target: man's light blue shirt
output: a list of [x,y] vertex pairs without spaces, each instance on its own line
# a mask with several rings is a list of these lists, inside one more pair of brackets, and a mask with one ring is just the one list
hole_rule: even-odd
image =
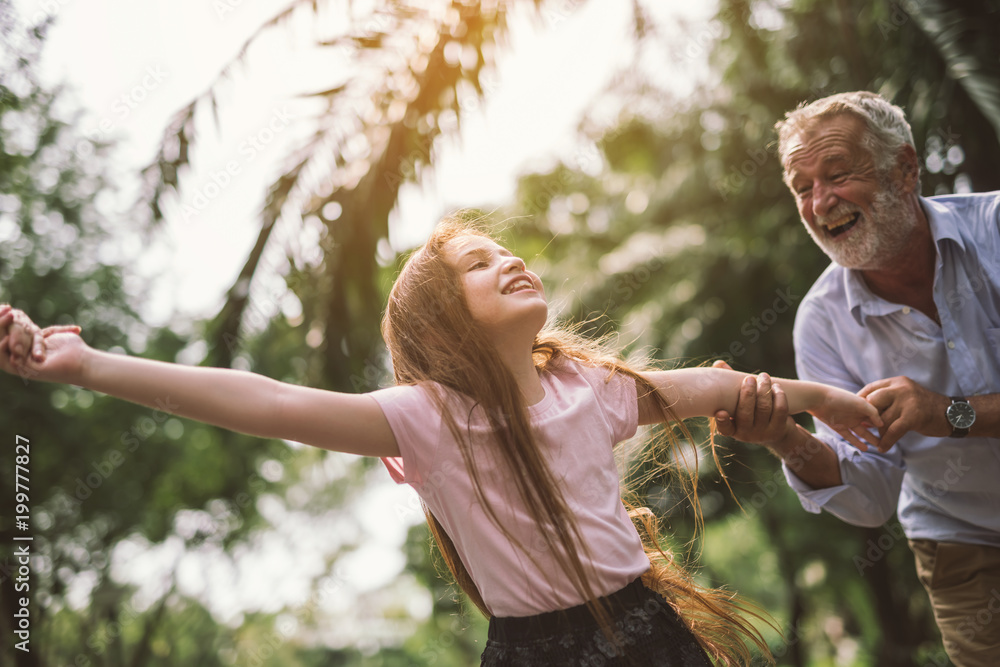
[[[1000,393],[1000,192],[982,194],[954,195],[921,199],[937,249],[933,291],[941,326],[919,310],[888,302],[870,292],[860,274],[832,263],[814,284],[798,309],[794,332],[797,372],[801,379],[823,382],[855,392],[872,381],[902,375],[937,393],[952,397]],[[785,467],[785,475],[807,511],[818,513],[823,509],[854,525],[882,526],[896,510],[908,538],[1000,546],[1000,438],[932,438],[909,432],[886,454],[860,452],[817,420],[817,437],[831,445],[839,456],[843,486],[814,490]]]

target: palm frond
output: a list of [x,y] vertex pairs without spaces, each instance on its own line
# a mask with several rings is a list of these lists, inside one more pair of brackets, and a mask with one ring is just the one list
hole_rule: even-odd
[[[217,127],[219,126],[218,103],[215,91],[220,84],[231,78],[237,64],[243,62],[250,46],[271,28],[287,21],[295,11],[305,4],[317,12],[316,0],[291,0],[289,5],[267,20],[242,44],[233,57],[221,69],[219,74],[205,90],[176,114],[165,129],[156,156],[142,171],[146,185],[145,191],[140,195],[139,204],[149,206],[154,224],[163,219],[162,198],[170,191],[179,192],[178,173],[185,167],[190,165],[188,147],[193,144],[194,136],[193,118],[196,109],[200,104],[209,103]],[[171,147],[178,144],[180,148],[176,156],[171,157],[172,153]]]
[[[373,377],[364,371],[380,351],[376,336],[381,299],[377,283],[376,249],[380,239],[388,238],[388,220],[403,183],[420,181],[432,170],[434,142],[440,134],[456,130],[469,104],[488,94],[481,75],[491,67],[491,46],[500,44],[507,27],[507,11],[517,0],[499,4],[444,0],[434,9],[416,0],[385,0],[370,13],[355,17],[350,3],[340,5],[352,21],[349,29],[340,34],[319,36],[315,45],[342,49],[356,77],[332,82],[298,98],[326,100],[326,109],[312,120],[317,128],[295,151],[294,166],[278,178],[266,194],[257,241],[216,319],[209,325],[210,364],[226,366],[232,361],[243,315],[250,301],[250,285],[261,266],[261,259],[287,204],[300,208],[299,220],[317,216],[326,227],[322,264],[315,268],[313,303],[307,310],[322,323],[326,341],[320,349],[325,371],[317,381],[337,388],[360,387],[351,377]],[[165,131],[156,159],[144,170],[149,194],[147,200],[155,220],[162,217],[161,198],[170,190],[180,190],[180,172],[188,165],[195,138],[195,111],[207,103],[217,119],[216,90],[263,32],[285,23],[296,10],[307,3],[317,15],[320,7],[314,0],[296,0],[262,25],[243,45],[207,90],[177,113]],[[342,213],[336,221],[324,219],[323,212],[331,201],[340,205]],[[539,9],[542,1],[521,2]],[[286,237],[298,233],[292,227]]]
[[936,47],[947,64],[949,75],[959,83],[990,123],[1000,139],[1000,50],[996,38],[1000,31],[1000,9],[993,2],[972,0],[956,3],[946,3],[939,0],[905,3],[906,10]]

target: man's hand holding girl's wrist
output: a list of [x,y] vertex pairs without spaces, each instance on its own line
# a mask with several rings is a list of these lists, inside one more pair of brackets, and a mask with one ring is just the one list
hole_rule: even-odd
[[[724,411],[719,411],[714,415],[719,433],[726,436],[745,442],[764,445],[776,452],[781,449],[787,449],[790,437],[798,441],[797,425],[789,416],[787,399],[780,385],[773,382],[768,374],[762,373],[756,376],[749,375],[745,377],[740,389],[738,401],[734,416]],[[731,369],[724,361],[718,360],[712,366],[716,368]]]

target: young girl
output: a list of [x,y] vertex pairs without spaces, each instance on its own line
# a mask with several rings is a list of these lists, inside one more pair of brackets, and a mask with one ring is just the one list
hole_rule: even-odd
[[[425,505],[428,523],[458,584],[491,620],[482,665],[711,665],[709,656],[728,665],[750,660],[745,638],[767,652],[763,639],[739,614],[740,607],[726,592],[699,589],[647,531],[645,544],[629,514],[652,531],[648,509],[627,510],[621,498],[612,447],[634,435],[639,425],[733,411],[743,382],[755,379],[727,369],[697,368],[663,371],[631,367],[566,329],[547,328],[547,304],[539,277],[483,231],[457,221],[445,221],[408,260],[390,294],[382,331],[390,352],[397,386],[363,395],[335,393],[282,383],[253,373],[163,363],[94,351],[68,326],[39,331],[21,312],[0,307],[0,369],[30,378],[78,385],[152,407],[158,397],[169,396],[178,415],[261,437],[292,440],[335,451],[381,457],[395,480],[413,486]],[[881,425],[875,408],[849,392],[813,383],[784,380],[773,386],[774,400],[795,412],[808,411],[846,436],[875,442],[866,425]]]

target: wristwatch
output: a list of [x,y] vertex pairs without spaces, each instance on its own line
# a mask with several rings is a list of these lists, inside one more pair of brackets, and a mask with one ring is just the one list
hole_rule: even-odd
[[953,429],[949,437],[958,438],[965,437],[968,433],[976,418],[976,412],[965,397],[950,397],[952,402],[946,411],[946,416]]

